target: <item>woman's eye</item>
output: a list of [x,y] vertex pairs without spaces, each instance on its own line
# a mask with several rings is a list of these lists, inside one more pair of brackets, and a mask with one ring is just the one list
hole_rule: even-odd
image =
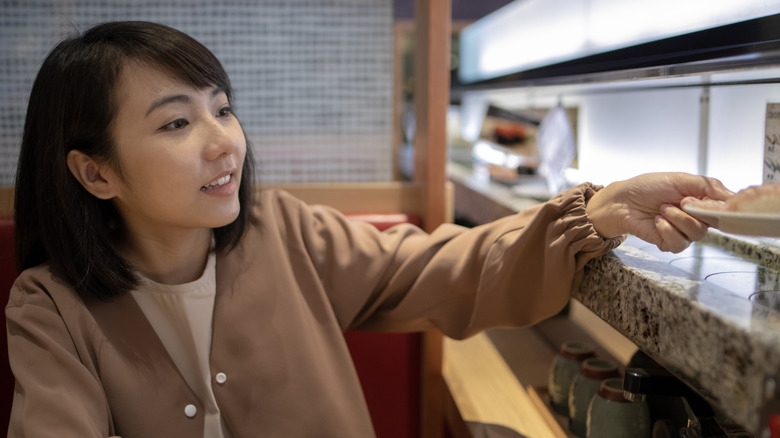
[[224,107],[220,108],[217,114],[218,117],[229,117],[232,113],[232,109],[229,105]]
[[178,130],[183,128],[189,124],[187,120],[183,119],[177,119],[172,122],[166,125],[161,128],[163,130]]

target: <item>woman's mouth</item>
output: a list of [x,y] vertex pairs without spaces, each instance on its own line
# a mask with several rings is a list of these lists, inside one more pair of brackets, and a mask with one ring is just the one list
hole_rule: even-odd
[[232,174],[228,174],[211,182],[205,186],[201,187],[200,191],[207,191],[216,189],[225,185],[229,183],[232,177]]

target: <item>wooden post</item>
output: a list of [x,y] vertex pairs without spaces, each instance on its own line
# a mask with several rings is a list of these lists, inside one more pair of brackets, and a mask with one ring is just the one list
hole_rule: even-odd
[[[414,180],[425,186],[424,200],[425,204],[424,226],[427,231],[432,231],[448,219],[446,192],[446,174],[447,142],[446,121],[449,104],[450,71],[449,64],[451,29],[451,0],[415,0],[414,8],[415,26],[414,85],[414,101],[416,124],[416,132],[414,140],[415,156]],[[442,376],[442,360],[443,348],[442,335],[437,331],[428,331],[423,337],[423,355],[421,415],[421,438],[440,438],[444,436],[445,424],[445,412],[447,388]]]
[[450,0],[415,0],[414,14],[415,18],[414,95],[416,130],[414,141],[415,155],[415,180],[426,184],[426,200],[425,229],[430,232],[447,219],[445,196],[447,147],[446,121],[449,104],[450,70],[449,65],[451,30],[451,7]]

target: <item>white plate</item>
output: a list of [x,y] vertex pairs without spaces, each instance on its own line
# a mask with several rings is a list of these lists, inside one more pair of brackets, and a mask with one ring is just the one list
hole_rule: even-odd
[[683,210],[713,227],[728,233],[757,236],[780,237],[780,214],[776,213],[758,213],[723,211],[713,210],[702,208],[693,203],[685,206]]

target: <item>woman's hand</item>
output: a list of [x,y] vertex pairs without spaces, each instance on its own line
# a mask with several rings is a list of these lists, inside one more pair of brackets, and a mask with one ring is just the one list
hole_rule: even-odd
[[706,234],[708,226],[680,209],[684,204],[703,199],[725,201],[734,194],[715,179],[683,173],[656,173],[642,175],[623,181],[613,183],[596,193],[588,202],[587,213],[596,230],[606,239],[624,234],[631,234],[657,246],[661,251],[679,252],[688,247],[692,241],[701,240]]

